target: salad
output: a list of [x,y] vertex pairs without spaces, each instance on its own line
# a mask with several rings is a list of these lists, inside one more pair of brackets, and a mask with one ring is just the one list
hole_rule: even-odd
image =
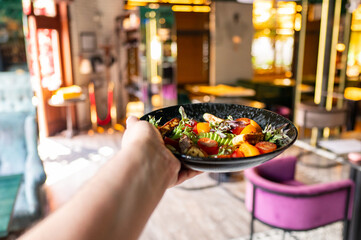
[[287,135],[288,130],[284,130],[287,124],[278,127],[274,127],[269,123],[263,130],[256,121],[248,118],[242,118],[234,119],[229,115],[227,119],[223,119],[209,113],[204,113],[203,116],[204,121],[198,121],[188,118],[182,105],[179,109],[181,118],[174,118],[167,122],[163,126],[159,126],[160,119],[157,120],[153,117],[149,117],[148,121],[158,129],[164,140],[166,147],[174,153],[183,154],[196,157],[233,158],[237,158],[254,156],[271,152],[286,144],[291,140]]

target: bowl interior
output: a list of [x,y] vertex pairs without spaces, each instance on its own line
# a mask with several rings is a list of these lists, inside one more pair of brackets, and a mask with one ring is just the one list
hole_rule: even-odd
[[273,152],[251,157],[219,159],[215,158],[207,158],[195,157],[179,154],[175,154],[177,158],[186,163],[191,164],[207,164],[208,169],[210,164],[212,165],[236,164],[249,165],[253,165],[257,162],[264,162],[273,158],[292,145],[297,138],[297,130],[293,123],[288,119],[280,115],[268,110],[255,108],[247,106],[241,105],[217,103],[201,103],[195,104],[178,105],[164,108],[153,111],[144,115],[140,120],[148,120],[149,116],[154,116],[156,120],[161,119],[159,125],[162,125],[168,121],[175,117],[181,118],[178,107],[183,106],[188,117],[200,121],[204,121],[203,116],[204,113],[210,113],[221,118],[226,118],[231,115],[235,119],[243,117],[251,119],[255,121],[264,129],[268,123],[275,127],[279,127],[288,122],[288,125],[284,128],[289,130],[287,134],[291,139],[289,143],[279,148]]

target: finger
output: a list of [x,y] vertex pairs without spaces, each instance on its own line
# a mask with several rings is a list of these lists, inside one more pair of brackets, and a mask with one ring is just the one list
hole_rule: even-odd
[[177,185],[182,183],[187,180],[192,178],[202,173],[203,172],[197,171],[196,171],[188,169],[182,169],[179,174],[178,176],[178,180],[176,184]]
[[129,116],[126,121],[126,128],[130,128],[132,126],[137,122],[140,120],[136,117],[134,116]]

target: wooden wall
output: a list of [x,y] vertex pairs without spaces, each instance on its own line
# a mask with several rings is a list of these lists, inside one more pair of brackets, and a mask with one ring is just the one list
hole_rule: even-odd
[[201,83],[208,84],[209,80],[209,75],[208,71],[209,65],[206,58],[203,59],[205,54],[209,53],[209,13],[199,13],[175,12],[177,32],[177,46],[178,50],[177,61],[177,79],[178,85],[191,84],[199,84]]

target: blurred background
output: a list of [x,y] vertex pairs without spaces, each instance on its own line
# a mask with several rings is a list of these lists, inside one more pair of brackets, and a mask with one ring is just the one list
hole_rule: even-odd
[[[358,1],[332,1],[326,4],[320,0],[307,1],[245,0],[131,0],[127,1],[97,0],[88,1],[78,0],[0,0],[0,80],[12,74],[24,74],[30,79],[34,95],[31,102],[36,105],[41,136],[51,136],[65,129],[71,117],[72,128],[80,130],[107,128],[120,129],[125,117],[130,114],[139,116],[154,109],[170,105],[194,102],[230,102],[271,109],[293,120],[299,102],[312,102],[330,110],[345,104],[345,88],[360,87],[361,45],[361,8]],[[48,102],[54,95],[69,99],[82,97],[67,109]],[[352,120],[357,118],[355,110],[360,108],[359,102],[354,102]],[[238,88],[224,89],[224,85]],[[348,127],[354,128],[352,121]]]
[[[350,239],[361,239],[361,80],[361,0],[313,0],[291,1],[264,0],[0,0],[0,238],[14,239],[38,220],[65,204],[90,177],[121,148],[121,142],[126,117],[130,115],[140,116],[153,110],[176,104],[211,102],[240,104],[273,111],[293,121],[299,130],[299,138],[282,156],[297,158],[297,180],[285,185],[291,188],[301,185],[351,179],[355,186],[354,198],[347,196],[354,204],[350,227],[343,228]],[[254,219],[245,203],[250,196],[242,172],[219,174],[203,174],[178,187],[169,189],[147,225],[140,239],[229,239],[246,240],[253,229],[248,226]],[[340,222],[328,227],[295,234],[298,239],[342,239],[342,226]],[[273,226],[283,229],[277,222],[256,223],[256,239],[281,239],[283,232],[268,227]],[[322,213],[338,208],[345,214],[342,203],[325,200],[331,205]],[[286,210],[283,205],[276,214],[290,213],[291,219],[297,219],[294,209]]]

